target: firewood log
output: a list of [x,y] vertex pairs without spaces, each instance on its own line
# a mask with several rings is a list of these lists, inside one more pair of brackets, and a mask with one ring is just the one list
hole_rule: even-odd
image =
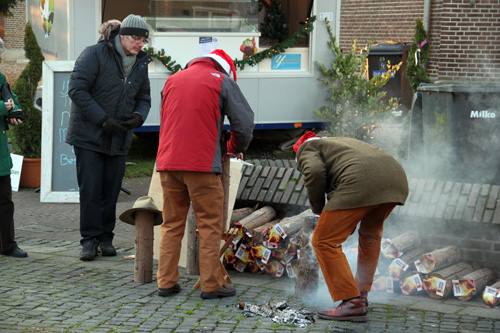
[[499,280],[494,283],[486,287],[484,291],[483,292],[483,299],[486,304],[491,306],[492,307],[497,307],[500,303],[500,280]]
[[440,269],[428,274],[425,274],[423,280],[424,288],[427,293],[431,298],[436,299],[440,299],[448,297],[453,289],[452,288],[452,280],[456,280],[465,275],[474,271],[473,267],[469,264],[461,262]]
[[297,215],[290,217],[283,218],[279,223],[279,224],[283,230],[287,235],[291,235],[296,233],[300,231],[304,226],[312,220],[314,220],[314,215],[310,209],[309,209]]
[[416,269],[420,272],[426,274],[430,273],[440,268],[443,268],[458,262],[462,259],[462,254],[460,249],[457,246],[453,245],[438,249],[437,249],[425,254],[418,258],[415,262]]
[[412,295],[419,295],[425,293],[422,282],[422,276],[424,275],[416,271],[408,271],[410,272],[405,272],[404,277],[400,278],[399,283],[402,294],[407,296]]
[[392,260],[387,269],[388,271],[389,278],[391,278],[395,281],[399,281],[400,278],[403,272],[416,270],[414,263],[414,261],[422,255],[425,251],[421,248],[416,248],[410,250],[402,255],[398,258]]
[[390,240],[386,240],[382,242],[381,249],[382,254],[387,258],[395,259],[399,257],[405,252],[413,248],[419,247],[421,243],[421,239],[419,234],[415,231],[406,231],[406,232]]
[[[495,273],[491,269],[487,268],[484,268],[474,271],[463,276],[458,281],[465,281],[465,288],[461,289],[467,293],[467,295],[460,296],[456,296],[459,300],[464,301],[468,301],[476,295],[480,293],[484,290],[487,285],[493,281],[495,277]],[[454,280],[454,289],[456,286],[456,280]]]
[[265,206],[255,211],[248,216],[244,218],[239,221],[242,227],[246,228],[248,230],[252,230],[270,221],[276,216],[276,212],[274,208],[270,206]]
[[305,223],[299,233],[299,245],[301,253],[300,258],[297,263],[297,273],[295,277],[295,289],[294,296],[298,298],[309,297],[316,294],[318,286],[319,266],[310,242],[316,221],[313,219],[309,219]]
[[253,207],[245,207],[237,209],[234,209],[232,212],[230,223],[231,227],[235,222],[238,222],[243,219],[247,217],[253,213],[256,210],[257,206]]

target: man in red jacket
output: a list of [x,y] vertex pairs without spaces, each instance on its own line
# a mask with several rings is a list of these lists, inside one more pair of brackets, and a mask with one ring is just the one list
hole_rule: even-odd
[[[236,74],[233,60],[222,50],[218,49],[206,56],[191,60],[183,70],[169,77],[162,92],[161,121],[157,162],[164,197],[163,212],[164,221],[161,227],[159,265],[157,275],[159,296],[167,297],[180,291],[178,265],[187,215],[191,201],[195,213],[199,237],[201,298],[215,298],[235,295],[235,288],[222,286],[218,283],[220,240],[223,223],[223,205],[224,195],[220,175],[222,171],[222,160],[225,155],[236,155],[246,151],[253,136],[254,114],[236,83]],[[223,133],[224,119],[227,115],[231,126],[231,136],[228,142],[224,142]]]

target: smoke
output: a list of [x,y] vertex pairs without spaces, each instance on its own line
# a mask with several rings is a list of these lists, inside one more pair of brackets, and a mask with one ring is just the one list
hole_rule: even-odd
[[497,168],[500,163],[500,154],[495,153],[500,143],[500,85],[487,85],[444,84],[440,85],[424,85],[419,88],[421,99],[421,108],[417,99],[413,104],[410,127],[413,131],[410,137],[409,154],[409,160],[403,165],[411,177],[489,184],[500,184],[500,173]]

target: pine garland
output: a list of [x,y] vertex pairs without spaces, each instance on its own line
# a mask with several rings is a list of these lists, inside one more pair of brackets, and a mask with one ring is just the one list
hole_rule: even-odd
[[176,63],[176,61],[171,60],[171,56],[165,55],[165,50],[163,49],[160,50],[155,53],[153,47],[148,47],[143,50],[148,53],[151,57],[158,59],[161,62],[167,67],[167,69],[173,73],[175,73],[181,70],[182,66]]
[[[277,43],[268,49],[252,55],[242,60],[234,59],[235,67],[240,70],[243,70],[245,66],[254,66],[266,58],[271,58],[275,55],[281,54],[311,33],[314,27],[313,24],[316,19],[316,15],[306,19],[303,27],[292,36],[283,42]],[[165,55],[164,49],[159,50],[155,54],[153,46],[144,49],[150,56],[157,59],[165,65],[170,72],[175,73],[181,70],[182,66],[173,61],[170,56]]]

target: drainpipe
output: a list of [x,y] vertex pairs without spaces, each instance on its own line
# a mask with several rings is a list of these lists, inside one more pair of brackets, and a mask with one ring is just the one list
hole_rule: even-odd
[[431,16],[431,0],[425,0],[424,3],[424,13],[423,20],[424,28],[428,35],[429,35],[430,24]]

